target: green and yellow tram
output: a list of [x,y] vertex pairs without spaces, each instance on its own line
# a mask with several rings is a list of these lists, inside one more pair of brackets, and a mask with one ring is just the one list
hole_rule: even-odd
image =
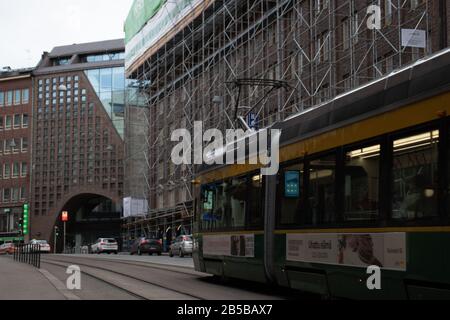
[[[279,174],[272,176],[262,176],[258,165],[229,165],[204,167],[198,174],[196,181],[194,262],[197,270],[218,276],[274,283],[278,285],[329,296],[362,299],[407,299],[450,298],[450,50],[446,50],[341,96],[316,108],[301,113],[273,126],[281,130]],[[367,266],[381,266],[381,290],[369,290]]]

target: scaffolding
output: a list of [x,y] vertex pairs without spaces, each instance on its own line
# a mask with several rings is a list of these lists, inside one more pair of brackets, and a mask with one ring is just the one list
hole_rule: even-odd
[[[144,177],[139,189],[148,201],[150,210],[145,217],[128,219],[124,226],[124,238],[129,240],[140,235],[166,236],[167,228],[175,228],[192,218],[192,182],[196,168],[191,165],[174,166],[170,158],[174,143],[170,141],[171,133],[177,128],[185,128],[193,132],[194,121],[203,121],[204,128],[231,129],[236,127],[236,100],[239,115],[253,114],[258,126],[262,128],[309,108],[317,106],[330,99],[434,52],[448,45],[442,43],[443,19],[437,1],[425,0],[338,0],[224,0],[220,1],[205,1],[201,12],[186,17],[184,21],[174,21],[170,36],[150,50],[151,54],[140,58],[142,63],[127,70],[134,88],[143,101],[134,118],[145,128],[146,140],[138,143],[128,136],[127,144],[132,143],[129,152],[140,154],[141,167],[137,175]],[[368,29],[367,22],[371,13],[367,10],[370,5],[381,5],[381,29]],[[419,35],[425,34],[424,42],[420,39],[413,44],[405,42],[405,30],[416,30]],[[275,90],[265,84],[269,80],[289,85],[286,90]],[[240,86],[229,85],[246,79],[251,80]],[[199,11],[192,3],[192,12]],[[186,227],[187,231],[192,233],[192,227]]]

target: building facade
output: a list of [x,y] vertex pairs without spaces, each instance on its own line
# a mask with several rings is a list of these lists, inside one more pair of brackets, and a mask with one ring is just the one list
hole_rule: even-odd
[[[251,116],[257,127],[262,128],[309,108],[320,106],[322,103],[448,46],[448,15],[450,4],[446,1],[422,0],[343,0],[284,0],[280,1],[258,0],[184,0],[176,3],[161,1],[160,11],[152,12],[152,1],[136,2],[129,15],[126,26],[126,76],[135,82],[148,107],[147,114],[142,113],[148,122],[146,189],[150,210],[147,216],[130,218],[124,229],[128,238],[148,233],[173,237],[175,229],[189,231],[189,220],[192,216],[192,187],[190,183],[195,175],[195,167],[191,165],[174,166],[170,159],[173,145],[170,138],[174,129],[185,128],[193,132],[194,121],[202,121],[204,128],[230,129],[239,126],[236,116]],[[373,5],[381,11],[380,29],[368,26],[368,20],[374,16]],[[148,6],[148,10],[135,10],[137,5]]]
[[124,67],[124,40],[113,40],[57,47],[50,52],[45,52],[33,74],[34,78],[33,98],[35,102],[33,106],[33,157],[31,211],[31,237],[49,240],[59,246],[61,239],[55,238],[57,227],[61,228],[60,217],[62,211],[69,211],[69,224],[67,234],[67,246],[78,247],[92,243],[98,237],[119,237],[121,207],[123,192],[123,165],[124,147],[123,143],[125,86]]
[[26,240],[29,229],[29,220],[24,218],[24,208],[29,205],[30,183],[30,173],[31,151],[30,144],[31,136],[32,90],[32,79],[31,75],[32,69],[13,70],[5,69],[0,72],[0,243]]

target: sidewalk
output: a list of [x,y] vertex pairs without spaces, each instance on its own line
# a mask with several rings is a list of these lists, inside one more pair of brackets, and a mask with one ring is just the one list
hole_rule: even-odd
[[0,256],[0,300],[66,300],[65,296],[37,269],[26,264],[16,262],[10,257]]

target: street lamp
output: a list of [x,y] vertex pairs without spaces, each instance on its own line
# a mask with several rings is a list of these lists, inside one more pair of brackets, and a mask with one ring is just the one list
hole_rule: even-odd
[[54,230],[54,254],[56,254],[56,250],[57,236],[59,235],[58,233],[59,229],[58,226],[55,225]]

